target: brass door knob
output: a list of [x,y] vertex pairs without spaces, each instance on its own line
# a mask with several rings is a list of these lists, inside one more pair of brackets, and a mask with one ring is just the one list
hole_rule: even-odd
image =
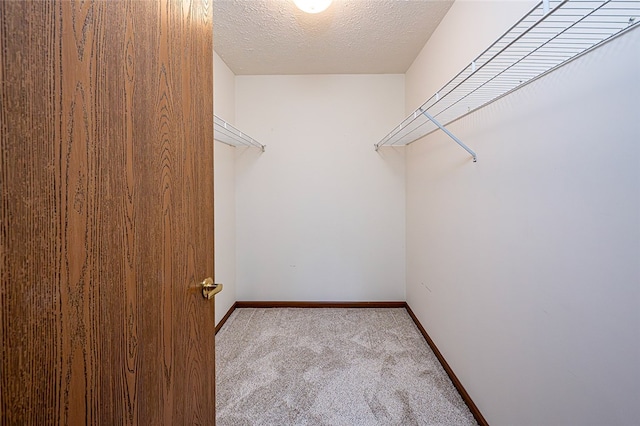
[[204,280],[200,284],[202,288],[202,294],[205,299],[211,299],[224,288],[222,284],[215,284],[212,278],[209,277]]

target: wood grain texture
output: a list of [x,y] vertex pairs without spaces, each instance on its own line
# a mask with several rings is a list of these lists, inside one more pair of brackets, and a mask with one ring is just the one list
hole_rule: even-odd
[[86,1],[0,2],[1,85],[1,256],[0,329],[2,334],[0,412],[1,424],[214,424],[214,328],[213,301],[206,302],[193,289],[196,282],[213,275],[213,145],[212,6],[210,0],[178,1]]

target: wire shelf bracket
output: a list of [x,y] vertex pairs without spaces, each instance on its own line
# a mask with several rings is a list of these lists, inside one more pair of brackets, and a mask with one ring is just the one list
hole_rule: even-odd
[[236,128],[221,118],[214,114],[214,139],[227,145],[237,147],[252,147],[259,148],[264,153],[266,146],[261,144],[251,137]]
[[432,116],[425,110],[420,109],[421,113],[424,115],[440,129],[445,133],[472,156],[473,162],[477,162],[477,157],[476,153],[472,150],[470,148],[443,126]]
[[640,0],[543,0],[431,97],[375,145],[376,151],[383,146],[405,146],[439,129],[443,131],[470,154],[476,162],[476,154],[449,131],[446,126],[539,78],[601,45],[638,27],[640,23]]

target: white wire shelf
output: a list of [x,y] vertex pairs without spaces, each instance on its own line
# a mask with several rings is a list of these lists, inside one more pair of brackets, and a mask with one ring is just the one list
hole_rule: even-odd
[[266,146],[261,144],[251,137],[242,132],[224,120],[214,114],[214,139],[225,144],[236,147],[255,147],[261,149],[264,153]]
[[476,159],[475,153],[449,132],[444,126],[488,104],[551,71],[608,40],[637,26],[640,22],[640,0],[598,0],[590,1],[574,0],[552,1],[544,0],[535,7],[500,38],[374,146],[376,150],[384,146],[400,146],[409,144],[441,128]]

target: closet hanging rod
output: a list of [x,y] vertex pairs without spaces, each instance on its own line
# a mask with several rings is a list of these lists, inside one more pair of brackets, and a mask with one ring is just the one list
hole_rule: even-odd
[[254,139],[233,126],[221,118],[214,114],[214,139],[225,144],[236,147],[255,147],[261,149],[264,153],[266,146],[261,144]]
[[[600,45],[637,27],[640,22],[640,0],[567,0],[552,2],[545,0],[536,6],[451,80],[382,139],[375,147],[407,145],[431,133],[476,110],[537,79]],[[558,3],[553,8],[551,3]],[[459,141],[448,132],[454,140]]]

